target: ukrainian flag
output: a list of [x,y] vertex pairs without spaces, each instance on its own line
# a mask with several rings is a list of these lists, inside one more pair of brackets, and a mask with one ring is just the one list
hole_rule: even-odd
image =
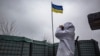
[[52,11],[58,13],[63,13],[63,7],[59,5],[52,4]]

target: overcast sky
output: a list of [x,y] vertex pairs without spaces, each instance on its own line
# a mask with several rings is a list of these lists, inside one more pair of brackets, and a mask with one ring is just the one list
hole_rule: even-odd
[[[16,31],[12,32],[12,35],[20,36],[24,36],[31,39],[38,40],[43,40],[44,38],[44,37],[50,41],[52,42],[52,34],[51,29],[52,31],[51,18],[51,1],[49,0],[0,0],[0,19],[4,18],[5,19],[9,20],[10,22],[14,21],[15,23],[15,30]],[[78,35],[80,40],[85,40],[94,39],[98,41],[100,46],[100,30],[98,30],[92,31],[89,26],[88,21],[87,15],[91,13],[100,12],[100,0],[52,0],[53,3],[58,5],[62,5],[63,7],[63,14],[53,13],[54,27],[54,33],[56,29],[59,25],[66,23],[64,22],[72,22],[75,26],[76,30],[75,31],[77,37]],[[55,42],[59,42],[59,40],[55,38]],[[1,32],[0,32],[1,34],[3,33]]]

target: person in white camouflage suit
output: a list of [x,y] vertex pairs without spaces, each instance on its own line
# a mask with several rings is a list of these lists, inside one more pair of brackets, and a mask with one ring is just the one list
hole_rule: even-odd
[[74,25],[70,22],[66,22],[63,27],[63,25],[61,25],[59,26],[56,31],[55,35],[60,41],[57,52],[57,55],[55,56],[74,56],[75,44],[74,38],[75,36],[75,29]]

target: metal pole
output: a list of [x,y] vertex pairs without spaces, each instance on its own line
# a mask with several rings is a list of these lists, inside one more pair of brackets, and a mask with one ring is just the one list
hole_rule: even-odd
[[54,43],[54,28],[53,21],[53,17],[52,6],[52,1],[51,3],[51,19],[52,27],[52,31],[53,43],[53,56],[55,56],[55,52]]

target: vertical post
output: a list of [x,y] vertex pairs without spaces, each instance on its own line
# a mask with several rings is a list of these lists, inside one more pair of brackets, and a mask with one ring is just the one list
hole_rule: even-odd
[[96,42],[96,41],[92,39],[94,47],[94,51],[96,56],[99,56],[99,49],[98,51],[99,47],[97,46],[98,42]]
[[32,56],[32,49],[33,51],[32,47],[32,43],[30,43],[29,52],[29,56]]
[[77,38],[75,42],[75,45],[77,49],[78,55],[79,56],[81,56],[80,44],[78,40],[79,36],[77,36]]
[[52,27],[52,31],[53,43],[53,56],[55,56],[55,52],[54,49],[55,51],[54,44],[54,30],[53,26],[54,28],[53,23],[53,17],[52,6],[52,1],[51,3],[51,19]]
[[21,56],[23,56],[23,54],[24,42],[22,42],[21,52]]
[[44,42],[44,56],[46,56],[47,53],[45,53],[46,51],[46,39]]

